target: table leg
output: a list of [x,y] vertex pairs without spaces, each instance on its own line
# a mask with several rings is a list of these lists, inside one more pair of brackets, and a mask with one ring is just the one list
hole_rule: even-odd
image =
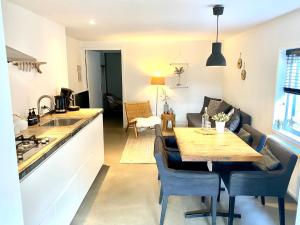
[[167,120],[163,119],[163,131],[165,131],[167,126]]

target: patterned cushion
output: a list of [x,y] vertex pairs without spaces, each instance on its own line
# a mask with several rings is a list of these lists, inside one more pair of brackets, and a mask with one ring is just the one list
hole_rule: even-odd
[[280,162],[272,153],[268,148],[266,145],[260,153],[264,156],[263,157],[262,159],[258,161],[253,163],[253,165],[261,170],[267,171],[270,170],[275,170],[280,166]]
[[217,110],[219,106],[221,103],[221,101],[213,100],[211,99],[209,103],[207,111],[208,111],[208,115],[211,117],[216,114],[217,114]]
[[230,117],[234,114],[235,109],[233,108],[226,114]]
[[217,113],[224,112],[224,113],[228,113],[232,108],[232,106],[225,101],[224,100],[222,101],[221,102],[217,110]]
[[240,122],[240,111],[239,109],[235,109],[234,112],[234,113],[231,117],[229,121],[225,123],[226,129],[227,127],[230,131],[235,132],[239,126]]
[[204,113],[205,107],[208,107],[210,100],[214,100],[221,101],[221,99],[208,97],[206,96],[204,96],[204,100],[202,109],[200,113]]
[[253,138],[250,133],[245,130],[241,128],[238,134],[237,135],[245,142],[249,145],[251,145],[253,141]]

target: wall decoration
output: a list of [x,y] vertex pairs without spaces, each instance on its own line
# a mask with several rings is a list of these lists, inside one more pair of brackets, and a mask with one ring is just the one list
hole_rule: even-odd
[[242,58],[241,57],[241,52],[238,60],[237,63],[237,68],[240,69],[242,68],[243,62]]
[[168,81],[170,88],[187,88],[187,75],[188,63],[170,63],[170,65],[172,68],[173,74],[169,77]]
[[245,68],[245,64],[244,62],[244,67],[241,72],[241,79],[244,80],[246,79],[246,73],[247,75]]

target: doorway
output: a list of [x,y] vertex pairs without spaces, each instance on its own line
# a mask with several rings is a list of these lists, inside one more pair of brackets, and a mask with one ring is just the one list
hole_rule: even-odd
[[91,108],[104,108],[104,120],[111,120],[120,121],[121,125],[123,122],[123,106],[122,83],[122,67],[121,50],[86,50],[85,54],[87,83],[89,95],[89,102]]

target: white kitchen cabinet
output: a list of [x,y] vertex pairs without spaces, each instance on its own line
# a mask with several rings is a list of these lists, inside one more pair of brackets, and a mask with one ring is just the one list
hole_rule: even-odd
[[96,118],[83,128],[60,147],[48,158],[25,178],[21,182],[21,189],[23,206],[24,220],[24,225],[66,225],[70,223],[104,162],[103,124],[103,118],[101,113]]

